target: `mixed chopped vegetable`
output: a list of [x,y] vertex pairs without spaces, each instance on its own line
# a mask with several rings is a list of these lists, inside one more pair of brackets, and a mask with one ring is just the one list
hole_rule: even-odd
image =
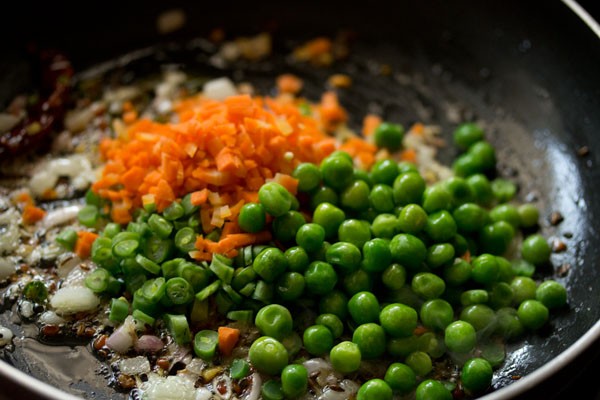
[[[98,140],[100,167],[82,202],[54,224],[53,252],[75,258],[66,273],[46,279],[32,279],[20,285],[20,300],[51,312],[43,326],[56,326],[97,317],[88,336],[97,357],[119,364],[118,388],[128,391],[136,386],[144,398],[199,398],[292,399],[301,398],[379,400],[396,398],[441,399],[476,397],[490,390],[495,368],[504,362],[505,345],[545,327],[553,312],[568,303],[566,289],[555,280],[535,281],[534,272],[549,262],[551,247],[538,230],[539,210],[531,203],[518,203],[516,183],[496,176],[496,152],[481,126],[470,121],[456,127],[452,139],[460,153],[449,169],[432,158],[433,129],[418,123],[406,130],[401,124],[367,113],[360,136],[348,131],[347,113],[333,91],[326,91],[317,103],[301,97],[302,79],[289,73],[278,77],[276,97],[243,95],[228,78],[207,82],[199,94],[171,98],[171,111],[150,117],[130,100],[124,101],[106,136]],[[34,229],[48,223],[51,211],[36,205],[36,199],[57,195],[53,186],[66,173],[56,172],[53,184],[39,177],[33,190],[20,191],[12,199],[24,225]],[[322,65],[331,63],[331,43],[321,38],[298,48],[294,55]],[[349,77],[335,75],[333,87],[350,87]],[[2,346],[10,342],[10,335],[2,333]]]

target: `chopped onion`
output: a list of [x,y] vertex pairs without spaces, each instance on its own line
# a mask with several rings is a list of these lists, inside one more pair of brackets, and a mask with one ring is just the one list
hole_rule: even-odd
[[156,336],[152,335],[142,335],[137,341],[135,345],[135,349],[139,352],[148,352],[152,353],[160,351],[164,346],[164,344],[160,338]]
[[196,395],[195,400],[212,400],[213,398],[213,394],[211,391],[204,387],[200,387],[197,391]]
[[43,220],[43,224],[46,229],[62,225],[75,219],[83,206],[78,204],[79,205],[72,205],[52,210],[47,213]]
[[147,382],[142,385],[143,398],[147,400],[196,400],[196,389],[193,381],[180,375],[168,376],[165,378],[159,376],[155,374],[150,374]]
[[52,297],[50,301],[51,305],[59,315],[65,315],[83,312],[93,311],[99,306],[100,302],[99,298],[87,287],[65,287],[58,290]]
[[0,257],[0,281],[2,281],[6,279],[16,272],[16,264],[9,259],[8,258]]
[[78,189],[82,189],[83,184],[89,185],[93,180],[93,172],[90,160],[83,155],[76,154],[68,157],[53,159],[49,161],[39,164],[36,171],[31,178],[29,182],[29,187],[35,196],[40,196],[48,190],[54,188],[57,182],[60,177],[68,177],[72,179],[79,177],[78,182]]
[[18,224],[21,217],[18,211],[14,208],[11,208],[0,214],[0,254],[7,253],[12,253],[18,246],[20,241],[19,238],[19,229]]
[[64,122],[65,127],[70,131],[75,133],[83,131],[93,119],[95,115],[95,108],[93,104],[85,108],[77,110],[69,111],[66,115]]
[[[69,276],[74,269],[80,265],[81,260],[78,256],[73,253],[63,253],[57,261],[57,273],[60,278],[65,278]],[[84,271],[78,268],[79,274],[84,275]],[[85,278],[83,275],[80,280],[82,284]],[[72,284],[67,286],[73,286]]]
[[119,364],[119,368],[122,373],[129,375],[138,375],[147,373],[151,371],[150,363],[147,357],[141,356],[129,358],[122,359]]
[[235,86],[231,80],[225,77],[219,78],[206,82],[203,88],[203,94],[208,98],[216,100],[223,100],[230,96],[236,95],[237,93]]
[[193,374],[198,375],[200,375],[207,365],[205,361],[199,358],[193,358],[190,363],[186,365],[186,370]]
[[304,367],[306,368],[309,375],[310,375],[315,372],[319,371],[323,371],[332,369],[331,365],[328,363],[322,358],[314,358],[308,360],[303,363]]
[[252,376],[252,387],[250,393],[247,395],[246,400],[257,400],[260,398],[261,392],[262,381],[260,375],[257,373],[253,373]]
[[11,343],[13,336],[13,332],[9,329],[3,326],[0,326],[0,347],[6,346],[7,345]]
[[134,341],[136,337],[135,330],[135,323],[132,316],[128,316],[120,327],[112,333],[106,341],[106,346],[111,349],[118,353],[124,353],[128,351],[134,345]]
[[42,324],[59,325],[65,323],[65,320],[59,316],[53,311],[49,310],[50,311],[46,311],[39,316],[38,322]]

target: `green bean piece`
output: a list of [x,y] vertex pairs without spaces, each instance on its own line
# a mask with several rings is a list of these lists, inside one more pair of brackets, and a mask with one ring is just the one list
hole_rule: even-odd
[[122,323],[129,314],[129,303],[125,298],[121,297],[122,298],[112,298],[109,315],[109,320],[120,323]]
[[242,359],[234,359],[231,364],[230,369],[230,377],[233,379],[240,379],[244,378],[250,374],[250,365],[246,360]]
[[193,346],[194,352],[198,357],[206,361],[211,361],[215,356],[218,345],[218,332],[213,330],[202,330],[195,334]]
[[221,287],[222,283],[220,280],[216,280],[210,284],[200,291],[196,293],[195,298],[199,301],[201,302],[205,300],[209,297],[217,292],[220,287]]
[[109,281],[111,274],[106,269],[102,268],[97,268],[85,277],[85,285],[95,293],[101,293],[107,290]]
[[64,248],[68,250],[73,250],[78,238],[77,232],[73,229],[65,229],[55,238],[56,242]]
[[163,239],[168,238],[173,230],[173,224],[158,214],[152,214],[148,220],[148,224],[150,229],[154,234]]
[[187,319],[185,315],[169,314],[164,314],[163,318],[165,321],[168,329],[175,342],[180,345],[187,344],[192,340],[192,335],[188,323]]
[[162,277],[158,277],[158,278],[147,280],[142,286],[140,290],[144,298],[148,300],[150,303],[157,304],[163,297],[165,295],[166,285],[165,279]]
[[81,208],[78,214],[78,219],[81,224],[87,227],[94,227],[98,223],[99,217],[99,212],[98,207],[89,204]]

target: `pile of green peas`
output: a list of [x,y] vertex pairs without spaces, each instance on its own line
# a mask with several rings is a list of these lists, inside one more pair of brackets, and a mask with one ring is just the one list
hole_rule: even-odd
[[[418,399],[450,399],[456,390],[473,397],[490,390],[494,368],[504,361],[504,344],[545,326],[552,311],[567,305],[566,289],[556,280],[535,280],[536,269],[550,262],[551,248],[539,232],[539,210],[532,204],[517,204],[515,183],[495,176],[496,154],[480,127],[469,122],[456,128],[453,140],[461,152],[453,165],[453,177],[429,185],[414,164],[386,159],[377,161],[369,171],[356,169],[349,154],[337,150],[318,164],[300,163],[292,174],[298,181],[299,196],[293,196],[276,182],[265,183],[259,192],[259,202],[243,206],[239,218],[240,227],[248,233],[271,229],[275,244],[261,248],[259,253],[242,251],[236,262],[236,275],[248,269],[271,290],[253,319],[262,336],[250,346],[249,361],[258,371],[271,377],[263,386],[264,399],[295,398],[307,392],[308,375],[301,362],[308,357],[325,357],[336,371],[344,375],[360,373],[362,360],[383,360],[388,366],[385,376],[373,377],[366,373],[356,398],[385,400],[397,395],[413,395]],[[313,306],[315,316],[307,325],[296,322],[290,311],[300,304]],[[435,363],[450,358],[459,369],[458,375],[433,374]],[[399,130],[392,124],[382,124],[384,129]]]

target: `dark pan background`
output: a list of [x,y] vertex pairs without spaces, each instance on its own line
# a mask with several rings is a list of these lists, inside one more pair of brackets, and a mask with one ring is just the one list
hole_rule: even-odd
[[[339,27],[352,27],[374,38],[396,41],[407,54],[419,53],[421,47],[425,48],[430,61],[440,63],[464,80],[467,89],[491,92],[489,101],[499,101],[511,113],[533,127],[552,126],[552,132],[567,152],[575,153],[580,146],[587,145],[592,149],[590,155],[574,164],[582,179],[580,193],[587,205],[586,216],[577,222],[583,232],[581,252],[566,255],[578,258],[588,270],[569,278],[575,308],[588,311],[579,313],[573,321],[561,316],[566,325],[589,327],[599,318],[600,268],[600,243],[594,223],[600,218],[600,197],[597,187],[600,177],[597,167],[600,155],[600,41],[559,1],[522,1],[490,2],[433,0],[421,2],[395,2],[393,6],[381,1],[362,2],[359,7],[346,2],[261,2],[250,5],[246,2],[168,2],[119,2],[111,1],[67,4],[21,2],[12,5],[5,24],[0,27],[5,51],[0,59],[0,109],[17,92],[32,87],[31,69],[23,50],[31,44],[60,47],[70,55],[78,70],[119,55],[126,51],[154,44],[158,40],[183,38],[205,34],[215,27],[227,26],[229,32],[258,32],[266,28],[275,28],[306,36],[335,33]],[[527,398],[566,399],[576,391],[581,399],[600,399],[600,389],[596,379],[600,348],[596,344],[558,375],[530,394]],[[178,7],[188,11],[188,23],[182,30],[165,38],[157,36],[154,21],[160,11]],[[546,89],[545,95],[554,101],[551,110],[560,110],[560,116],[545,114],[537,96],[527,92],[529,83]],[[1,382],[0,399],[33,398],[7,382]],[[489,67],[492,72],[509,78],[507,83],[484,79],[480,73],[482,66]],[[598,15],[598,1],[582,2],[593,14]],[[529,72],[523,76],[518,75],[519,68]],[[566,341],[574,340],[565,329]],[[557,192],[560,197],[569,198],[569,194]],[[584,285],[590,288],[589,295],[582,289]],[[544,352],[542,345],[535,349]]]

